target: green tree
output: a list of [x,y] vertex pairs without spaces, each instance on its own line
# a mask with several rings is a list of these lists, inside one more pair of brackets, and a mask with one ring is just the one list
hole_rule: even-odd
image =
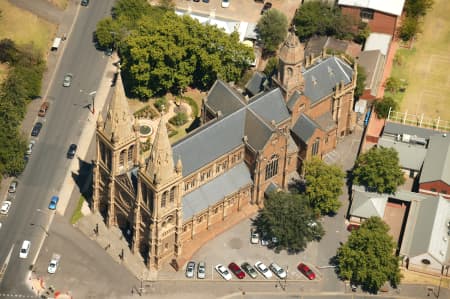
[[402,83],[398,78],[394,77],[389,77],[386,81],[386,90],[388,90],[390,92],[395,93],[399,91],[402,86]]
[[155,102],[154,105],[158,110],[160,112],[164,112],[162,111],[167,109],[167,99],[164,97],[160,97],[162,98],[158,98]]
[[368,189],[380,193],[386,193],[390,194],[395,192],[398,186],[404,183],[405,181],[404,175],[400,167],[399,162],[398,154],[396,150],[392,148],[378,147],[374,147],[362,154],[357,159],[353,171],[353,183],[357,185],[363,185]]
[[417,33],[420,33],[420,19],[417,17],[406,17],[402,22],[402,24],[398,31],[399,35],[400,38],[404,41],[408,41],[412,39]]
[[387,96],[382,99],[375,100],[375,104],[374,108],[378,118],[387,118],[389,114],[390,109],[391,110],[393,111],[398,110],[398,103],[391,97]]
[[309,161],[305,162],[305,166],[306,194],[309,200],[311,206],[315,212],[323,215],[337,212],[341,205],[339,197],[342,193],[342,189],[344,182],[344,173],[338,166],[332,165],[328,165],[319,158],[314,158]]
[[363,93],[365,89],[365,82],[367,77],[366,73],[365,68],[359,65],[357,65],[357,76],[355,92],[354,93],[356,98],[359,98]]
[[278,66],[278,58],[276,57],[270,57],[263,72],[269,78],[277,72]]
[[288,27],[288,23],[287,19],[285,15],[279,11],[275,9],[271,9],[264,14],[259,20],[257,24],[257,30],[262,41],[264,45],[264,49],[268,52],[273,52],[277,50],[279,45],[285,40],[287,32]]
[[428,10],[431,9],[434,3],[434,0],[406,0],[405,5],[405,9],[406,13],[412,17],[421,17],[425,16]]
[[299,194],[295,194],[280,192],[272,192],[266,200],[263,208],[255,220],[254,224],[261,236],[265,234],[267,238],[277,237],[278,242],[270,245],[278,251],[285,249],[290,252],[299,252],[305,249],[308,242],[315,240],[319,240],[324,236],[324,231],[320,222],[316,222],[314,211],[310,207],[307,197]]
[[399,267],[399,259],[395,254],[396,245],[393,239],[389,234],[389,229],[388,225],[384,223],[382,219],[378,217],[371,217],[364,222],[358,230],[353,230],[346,243],[341,246],[337,252],[337,269],[339,277],[345,280],[349,280],[356,285],[360,285],[366,290],[373,293],[377,293],[381,286],[388,280],[393,287],[398,287],[401,279],[401,275]]
[[185,124],[188,120],[187,114],[183,112],[179,112],[173,117],[169,120],[170,123],[177,126],[181,126]]

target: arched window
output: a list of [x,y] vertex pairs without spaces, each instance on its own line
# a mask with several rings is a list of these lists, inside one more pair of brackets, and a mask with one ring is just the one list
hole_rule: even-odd
[[316,138],[316,139],[312,146],[312,156],[316,156],[318,154],[319,150],[320,139],[318,138]]
[[265,169],[265,178],[266,180],[278,174],[278,156],[276,155],[272,155],[271,159],[268,162]]
[[168,192],[166,191],[162,194],[161,203],[161,208],[167,207],[166,206],[166,204]]
[[122,150],[120,153],[119,158],[119,167],[123,167],[124,165],[126,150]]
[[131,145],[128,149],[128,166],[132,166],[133,164],[133,159],[134,149],[134,145]]
[[175,186],[171,188],[170,193],[169,199],[170,203],[173,203],[175,198],[175,194],[176,188]]

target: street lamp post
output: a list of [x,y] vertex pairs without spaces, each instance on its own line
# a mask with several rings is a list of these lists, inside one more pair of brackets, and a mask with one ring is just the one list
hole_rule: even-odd
[[95,99],[96,91],[94,91],[88,94],[91,96],[92,102],[92,114],[95,114]]

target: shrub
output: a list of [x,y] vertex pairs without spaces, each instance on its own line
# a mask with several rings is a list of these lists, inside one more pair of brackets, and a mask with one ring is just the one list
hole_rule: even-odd
[[176,126],[181,126],[185,124],[187,122],[188,118],[186,114],[186,113],[181,112],[179,113],[178,113],[173,117],[169,120],[170,123]]
[[154,104],[154,105],[158,110],[160,112],[164,111],[163,110],[167,109],[167,99],[164,97],[160,97],[162,98],[157,99]]

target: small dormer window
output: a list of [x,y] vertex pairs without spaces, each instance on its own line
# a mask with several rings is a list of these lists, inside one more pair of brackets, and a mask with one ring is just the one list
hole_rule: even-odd
[[374,11],[371,9],[366,8],[362,8],[360,12],[360,15],[361,19],[366,20],[372,20],[374,16]]
[[311,76],[311,80],[314,86],[318,85],[317,84],[317,80],[315,76]]

